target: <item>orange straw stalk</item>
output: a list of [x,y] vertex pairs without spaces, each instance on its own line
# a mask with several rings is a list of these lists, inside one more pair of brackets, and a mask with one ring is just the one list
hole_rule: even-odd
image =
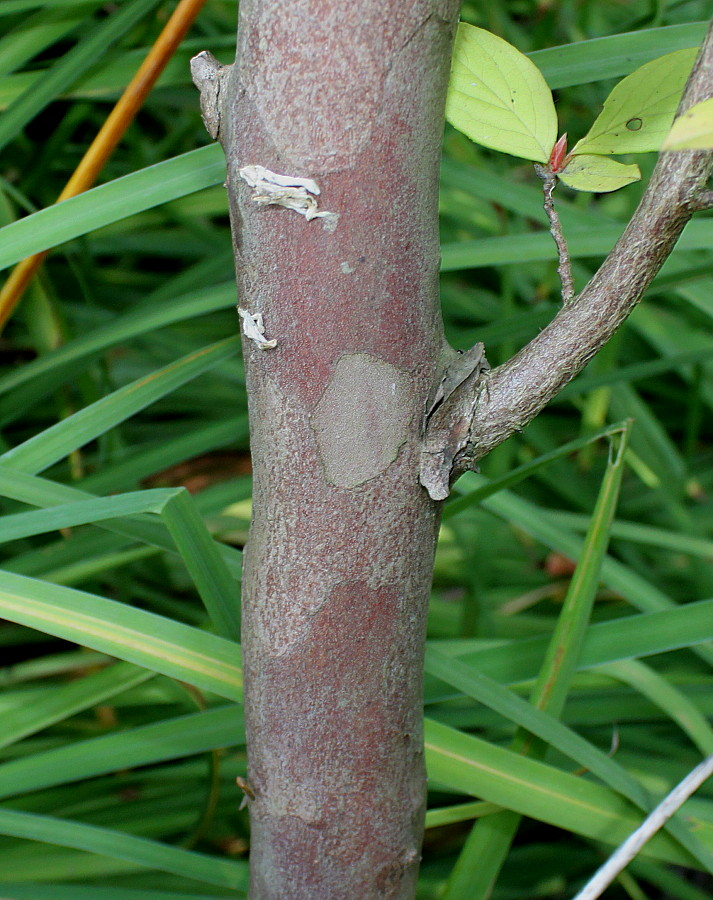
[[[146,57],[113,109],[59,196],[57,203],[79,194],[91,187],[108,159],[137,113],[151,89],[195,19],[206,0],[181,0],[177,6]],[[25,259],[16,265],[0,291],[0,332],[48,253],[48,249]]]

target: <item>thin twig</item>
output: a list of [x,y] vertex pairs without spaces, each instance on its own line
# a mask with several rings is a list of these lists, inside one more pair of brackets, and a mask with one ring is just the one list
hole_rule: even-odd
[[571,262],[566,242],[554,203],[552,195],[557,182],[557,177],[549,168],[535,163],[534,167],[538,176],[543,182],[544,206],[550,225],[550,232],[557,247],[559,263],[557,271],[559,275],[562,287],[562,299],[565,304],[572,300],[574,296],[574,287],[571,266]]
[[629,863],[633,860],[640,850],[683,804],[713,773],[713,756],[712,754],[685,777],[649,815],[644,821],[598,870],[592,878],[576,896],[573,900],[596,900]]

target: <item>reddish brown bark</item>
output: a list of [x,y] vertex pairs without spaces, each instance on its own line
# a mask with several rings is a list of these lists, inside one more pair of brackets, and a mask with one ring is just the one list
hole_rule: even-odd
[[[421,721],[421,688],[426,610],[440,506],[418,482],[423,448],[425,483],[434,497],[446,497],[449,479],[523,425],[585,364],[624,318],[662,263],[687,219],[711,194],[702,190],[711,163],[711,153],[667,155],[637,213],[660,239],[654,251],[629,231],[582,295],[512,361],[489,374],[478,353],[459,358],[444,344],[438,299],[437,173],[450,50],[459,3],[454,0],[358,0],[242,0],[236,65],[223,68],[204,53],[193,62],[207,128],[225,146],[240,306],[256,340],[244,339],[254,473],[253,520],[245,558],[243,610],[251,824],[251,900],[409,900],[414,896],[423,824],[425,789]],[[240,177],[244,166],[261,166],[280,175],[317,180],[319,192],[298,201],[334,215],[309,219],[293,209],[256,202],[262,195]],[[713,41],[710,37],[683,102],[711,90]],[[587,328],[581,319],[600,307],[608,311]],[[263,315],[263,338],[249,317]],[[437,407],[435,389],[453,359],[442,387]]]
[[[315,0],[259,2],[242,2],[236,65],[219,73],[207,60],[201,74],[205,116],[225,147],[241,308],[264,316],[265,336],[278,342],[272,350],[244,340],[254,466],[254,511],[243,581],[243,638],[251,800],[251,897],[255,900],[362,900],[413,897],[420,855],[425,796],[421,685],[426,613],[439,511],[417,480],[424,405],[444,352],[438,286],[437,186],[444,101],[458,2],[371,0],[354,5]],[[258,205],[238,169],[256,164],[280,174],[314,178],[320,186],[319,207],[340,217],[308,220],[292,209]]]

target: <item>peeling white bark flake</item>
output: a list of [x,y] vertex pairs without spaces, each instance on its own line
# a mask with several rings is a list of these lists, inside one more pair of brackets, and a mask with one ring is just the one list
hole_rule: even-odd
[[259,348],[263,350],[272,349],[277,346],[277,339],[268,340],[264,337],[265,329],[263,321],[263,317],[261,313],[252,314],[248,311],[238,307],[238,313],[242,320],[242,330],[246,337],[256,343]]
[[313,179],[296,176],[280,175],[258,165],[249,165],[239,169],[239,176],[254,190],[252,200],[261,205],[276,205],[291,209],[304,216],[308,221],[317,218],[336,218],[336,214],[326,211],[319,211],[317,197],[320,193],[320,188]]

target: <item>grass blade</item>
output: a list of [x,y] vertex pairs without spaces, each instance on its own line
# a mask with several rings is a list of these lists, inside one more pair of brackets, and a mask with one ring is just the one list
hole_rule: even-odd
[[239,642],[240,628],[236,585],[214,541],[208,532],[191,496],[184,488],[149,490],[104,498],[91,498],[38,511],[27,512],[5,517],[0,528],[0,542],[12,540],[31,535],[120,517],[152,512],[159,515],[167,528],[219,634]]
[[[578,666],[578,671],[590,669],[605,663],[666,652],[713,640],[713,600],[704,600],[662,611],[631,616],[591,625],[587,632]],[[474,651],[463,641],[436,643],[448,653],[451,648],[459,658],[476,667],[481,672],[502,683],[519,683],[536,678],[547,646],[547,638],[538,637],[511,641],[499,647]]]
[[547,453],[541,455],[529,462],[510,471],[505,475],[485,482],[468,492],[457,496],[458,487],[451,495],[446,504],[443,514],[444,521],[473,505],[477,504],[502,490],[513,486],[536,472],[549,463],[568,456],[605,437],[611,437],[623,431],[626,427],[626,423],[617,423],[593,433],[566,443]]
[[[556,720],[560,717],[577,665],[595,597],[601,568],[608,544],[609,532],[615,513],[624,466],[625,452],[631,424],[630,420],[624,428],[610,439],[610,457],[585,541],[560,614],[530,699],[533,708],[548,713]],[[520,823],[520,817],[515,811],[506,810],[476,822],[446,885],[444,900],[486,900],[491,894]],[[519,727],[512,744],[513,752],[539,759],[544,758],[548,742]],[[646,799],[640,795],[639,804],[646,805]]]
[[[16,70],[51,46],[61,38],[72,33],[100,4],[99,0],[75,3],[70,9],[45,9],[26,19],[4,34],[0,41],[0,76],[4,76]],[[38,73],[39,78],[42,79],[42,73]]]
[[[516,812],[607,844],[619,844],[640,822],[642,817],[628,801],[606,788],[441,724],[426,718],[425,729],[426,758],[430,781],[461,794],[465,793],[512,810]],[[649,843],[644,851],[646,855],[690,866],[697,863],[667,834],[662,832]],[[709,850],[713,849],[713,824],[691,813],[690,822],[702,844]]]
[[159,303],[142,303],[140,307],[114,319],[106,325],[82,334],[67,344],[9,372],[0,378],[0,394],[11,394],[0,407],[0,419],[4,420],[18,413],[18,405],[23,407],[44,397],[47,392],[71,377],[76,377],[86,364],[103,351],[160,328],[220,309],[232,306],[235,302],[235,285],[221,285],[182,296],[172,297]]
[[[6,469],[0,465],[0,495],[31,505],[45,508],[61,504],[72,504],[76,502],[96,498],[79,489],[27,474],[18,470]],[[167,534],[164,526],[146,519],[128,518],[114,518],[104,521],[99,518],[94,518],[95,524],[108,530],[131,538],[172,553],[177,553],[174,541]],[[216,546],[232,577],[239,581],[241,573],[241,553],[234,548],[218,543]]]
[[77,884],[62,885],[48,884],[37,885],[8,882],[0,882],[0,891],[7,900],[97,900],[97,892],[101,891],[101,900],[225,900],[225,895],[220,896],[180,892],[180,893],[136,889],[120,888],[103,885],[85,886]]
[[629,685],[667,713],[671,720],[677,723],[703,755],[707,756],[713,753],[713,731],[705,716],[687,696],[650,667],[636,660],[628,660],[608,664],[596,670]]
[[626,75],[648,61],[679,49],[699,46],[706,34],[707,22],[703,21],[649,29],[574,42],[567,45],[534,51],[528,55],[543,73],[551,89]]
[[[443,244],[441,248],[441,271],[445,272],[484,267],[516,264],[557,259],[557,250],[548,232],[535,232],[497,237],[489,237]],[[572,231],[567,234],[568,247],[571,258],[605,257],[613,247],[623,230],[623,225],[596,225],[585,231]],[[690,222],[685,228],[672,254],[674,258],[680,251],[709,249],[713,241],[713,224],[710,220],[700,219]]]
[[125,4],[93,29],[72,49],[50,68],[40,81],[30,87],[7,108],[0,119],[0,149],[5,147],[37,113],[58,96],[101,56],[111,45],[115,43],[149,11],[158,4],[159,0],[135,0]]
[[34,698],[32,704],[6,711],[3,716],[3,726],[0,735],[0,747],[5,747],[23,738],[80,712],[102,703],[114,696],[153,677],[153,673],[126,663],[118,663],[93,674],[85,675],[80,679]]
[[3,808],[0,812],[0,833],[29,840],[40,841],[64,847],[69,847],[127,861],[161,871],[169,872],[207,883],[244,891],[248,884],[248,868],[246,863],[232,861],[170,846],[117,831],[51,817],[32,814]]
[[245,740],[242,710],[237,706],[222,706],[214,709],[168,719],[143,726],[74,743],[9,761],[0,766],[0,797],[4,799],[49,787],[77,782],[81,780],[132,768],[183,758],[211,750],[243,745]]
[[225,178],[225,164],[222,150],[219,145],[213,144],[160,163],[102,185],[76,197],[44,209],[0,229],[0,269],[5,268],[30,255],[47,249],[119,220],[183,196],[223,182]]
[[240,337],[233,336],[193,352],[163,368],[119,389],[0,456],[0,465],[33,473],[43,470],[85,444],[187,382],[233,356],[238,350]]
[[218,546],[209,534],[190,494],[184,490],[170,498],[163,509],[163,519],[189,572],[216,629],[221,636],[240,642],[240,624],[238,588],[218,550]]
[[148,512],[160,514],[169,499],[184,491],[182,487],[133,492],[104,498],[88,498],[75,502],[57,505],[40,511],[33,511],[4,516],[0,528],[0,542],[16,540],[24,537],[124,516],[130,516]]
[[[578,559],[582,552],[582,541],[555,522],[550,515],[542,516],[537,506],[507,491],[502,491],[482,502],[484,507],[499,517],[514,524],[536,539],[570,559]],[[607,557],[602,566],[602,582],[622,595],[626,600],[639,609],[646,611],[666,610],[675,606],[674,601],[655,586],[634,571],[617,560]],[[462,491],[466,488],[478,488],[489,482],[484,476],[468,472],[455,487]],[[697,651],[705,658],[709,658],[707,649],[699,647]]]
[[160,616],[91,594],[0,571],[0,611],[4,618],[108,654],[183,681],[235,701],[242,700],[242,678],[238,646],[222,638]]

